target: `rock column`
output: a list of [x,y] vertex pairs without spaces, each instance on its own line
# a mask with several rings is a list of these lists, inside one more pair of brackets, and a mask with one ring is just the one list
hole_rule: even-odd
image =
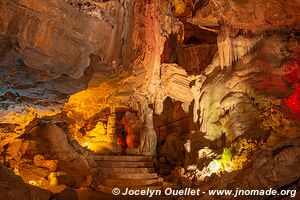
[[108,119],[107,126],[107,134],[110,139],[112,144],[111,144],[113,149],[113,153],[120,153],[121,151],[121,147],[118,145],[116,131],[116,123],[117,119],[116,114],[116,110],[115,106],[111,106],[110,109],[110,115]]

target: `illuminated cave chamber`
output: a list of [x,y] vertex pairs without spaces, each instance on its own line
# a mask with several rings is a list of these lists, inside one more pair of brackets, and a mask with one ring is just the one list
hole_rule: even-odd
[[142,151],[139,151],[138,148],[141,143],[141,133],[145,127],[143,127],[143,123],[138,117],[138,113],[132,110],[128,107],[117,107],[113,106],[106,108],[99,113],[98,113],[88,120],[84,122],[84,125],[78,130],[74,136],[81,146],[85,147],[99,154],[108,155],[119,155],[117,154],[126,155],[142,155]]
[[[300,100],[299,1],[255,0],[96,0],[0,0],[0,7],[0,199],[17,199],[32,196],[38,199],[103,199],[110,195],[113,188],[118,187],[122,190],[127,187],[163,189],[168,186],[179,189],[192,187],[204,189],[288,189],[299,193],[300,151]],[[204,194],[198,199],[227,199],[222,196],[212,197]]]

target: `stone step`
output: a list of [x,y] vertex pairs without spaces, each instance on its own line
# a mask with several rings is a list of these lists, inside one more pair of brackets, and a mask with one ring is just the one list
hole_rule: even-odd
[[155,172],[155,168],[125,168],[127,167],[123,168],[99,168],[101,167],[97,168],[98,172],[105,174],[106,173],[126,173],[130,174],[141,173],[153,173]]
[[107,168],[146,168],[152,168],[154,166],[153,162],[134,162],[128,161],[130,162],[122,161],[96,161],[98,167]]
[[143,162],[152,161],[153,158],[150,156],[101,156],[99,155],[94,158],[97,161],[124,161],[139,162]]
[[136,180],[126,179],[122,180],[116,179],[108,179],[104,180],[103,185],[108,186],[125,187],[143,186],[162,186],[163,184],[163,180],[160,178],[156,178],[158,179],[142,179]]
[[104,176],[104,178],[121,179],[130,179],[134,180],[143,179],[154,179],[158,177],[157,173],[131,173],[133,174],[125,173],[105,173]]

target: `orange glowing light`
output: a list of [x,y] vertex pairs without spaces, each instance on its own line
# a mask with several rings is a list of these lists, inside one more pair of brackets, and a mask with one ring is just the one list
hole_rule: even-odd
[[37,185],[36,181],[31,180],[28,182],[31,186],[32,185],[36,186]]

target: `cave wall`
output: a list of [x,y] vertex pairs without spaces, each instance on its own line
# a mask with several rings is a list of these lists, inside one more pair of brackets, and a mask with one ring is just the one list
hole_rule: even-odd
[[[181,0],[167,1],[154,0],[146,1],[125,0],[113,1],[52,0],[48,1],[16,0],[1,0],[0,5],[0,151],[4,156],[1,163],[13,169],[15,174],[19,174],[27,184],[33,184],[55,193],[61,192],[68,188],[76,189],[90,187],[96,189],[101,182],[101,175],[95,170],[97,154],[120,153],[117,135],[118,123],[122,123],[129,134],[127,139],[132,154],[158,156],[158,164],[164,164],[170,169],[166,175],[170,177],[171,169],[180,188],[184,182],[191,186],[208,183],[212,187],[226,187],[255,186],[263,188],[267,185],[277,189],[288,185],[300,177],[298,168],[299,108],[299,69],[300,65],[299,42],[299,0],[277,1],[216,0],[204,1]],[[173,132],[167,126],[163,144],[157,140],[157,127],[186,116],[190,116],[188,123],[179,124]],[[253,178],[256,171],[260,172],[257,178],[277,177],[272,181],[257,186]],[[176,168],[183,168],[184,173],[176,177]],[[293,169],[287,177],[281,176],[289,169]],[[225,181],[223,185],[219,182],[221,174]],[[117,112],[122,112],[125,118],[118,117]],[[248,183],[238,181],[245,176]],[[156,152],[157,141],[162,149]],[[237,181],[229,181],[232,176],[236,177]]]

